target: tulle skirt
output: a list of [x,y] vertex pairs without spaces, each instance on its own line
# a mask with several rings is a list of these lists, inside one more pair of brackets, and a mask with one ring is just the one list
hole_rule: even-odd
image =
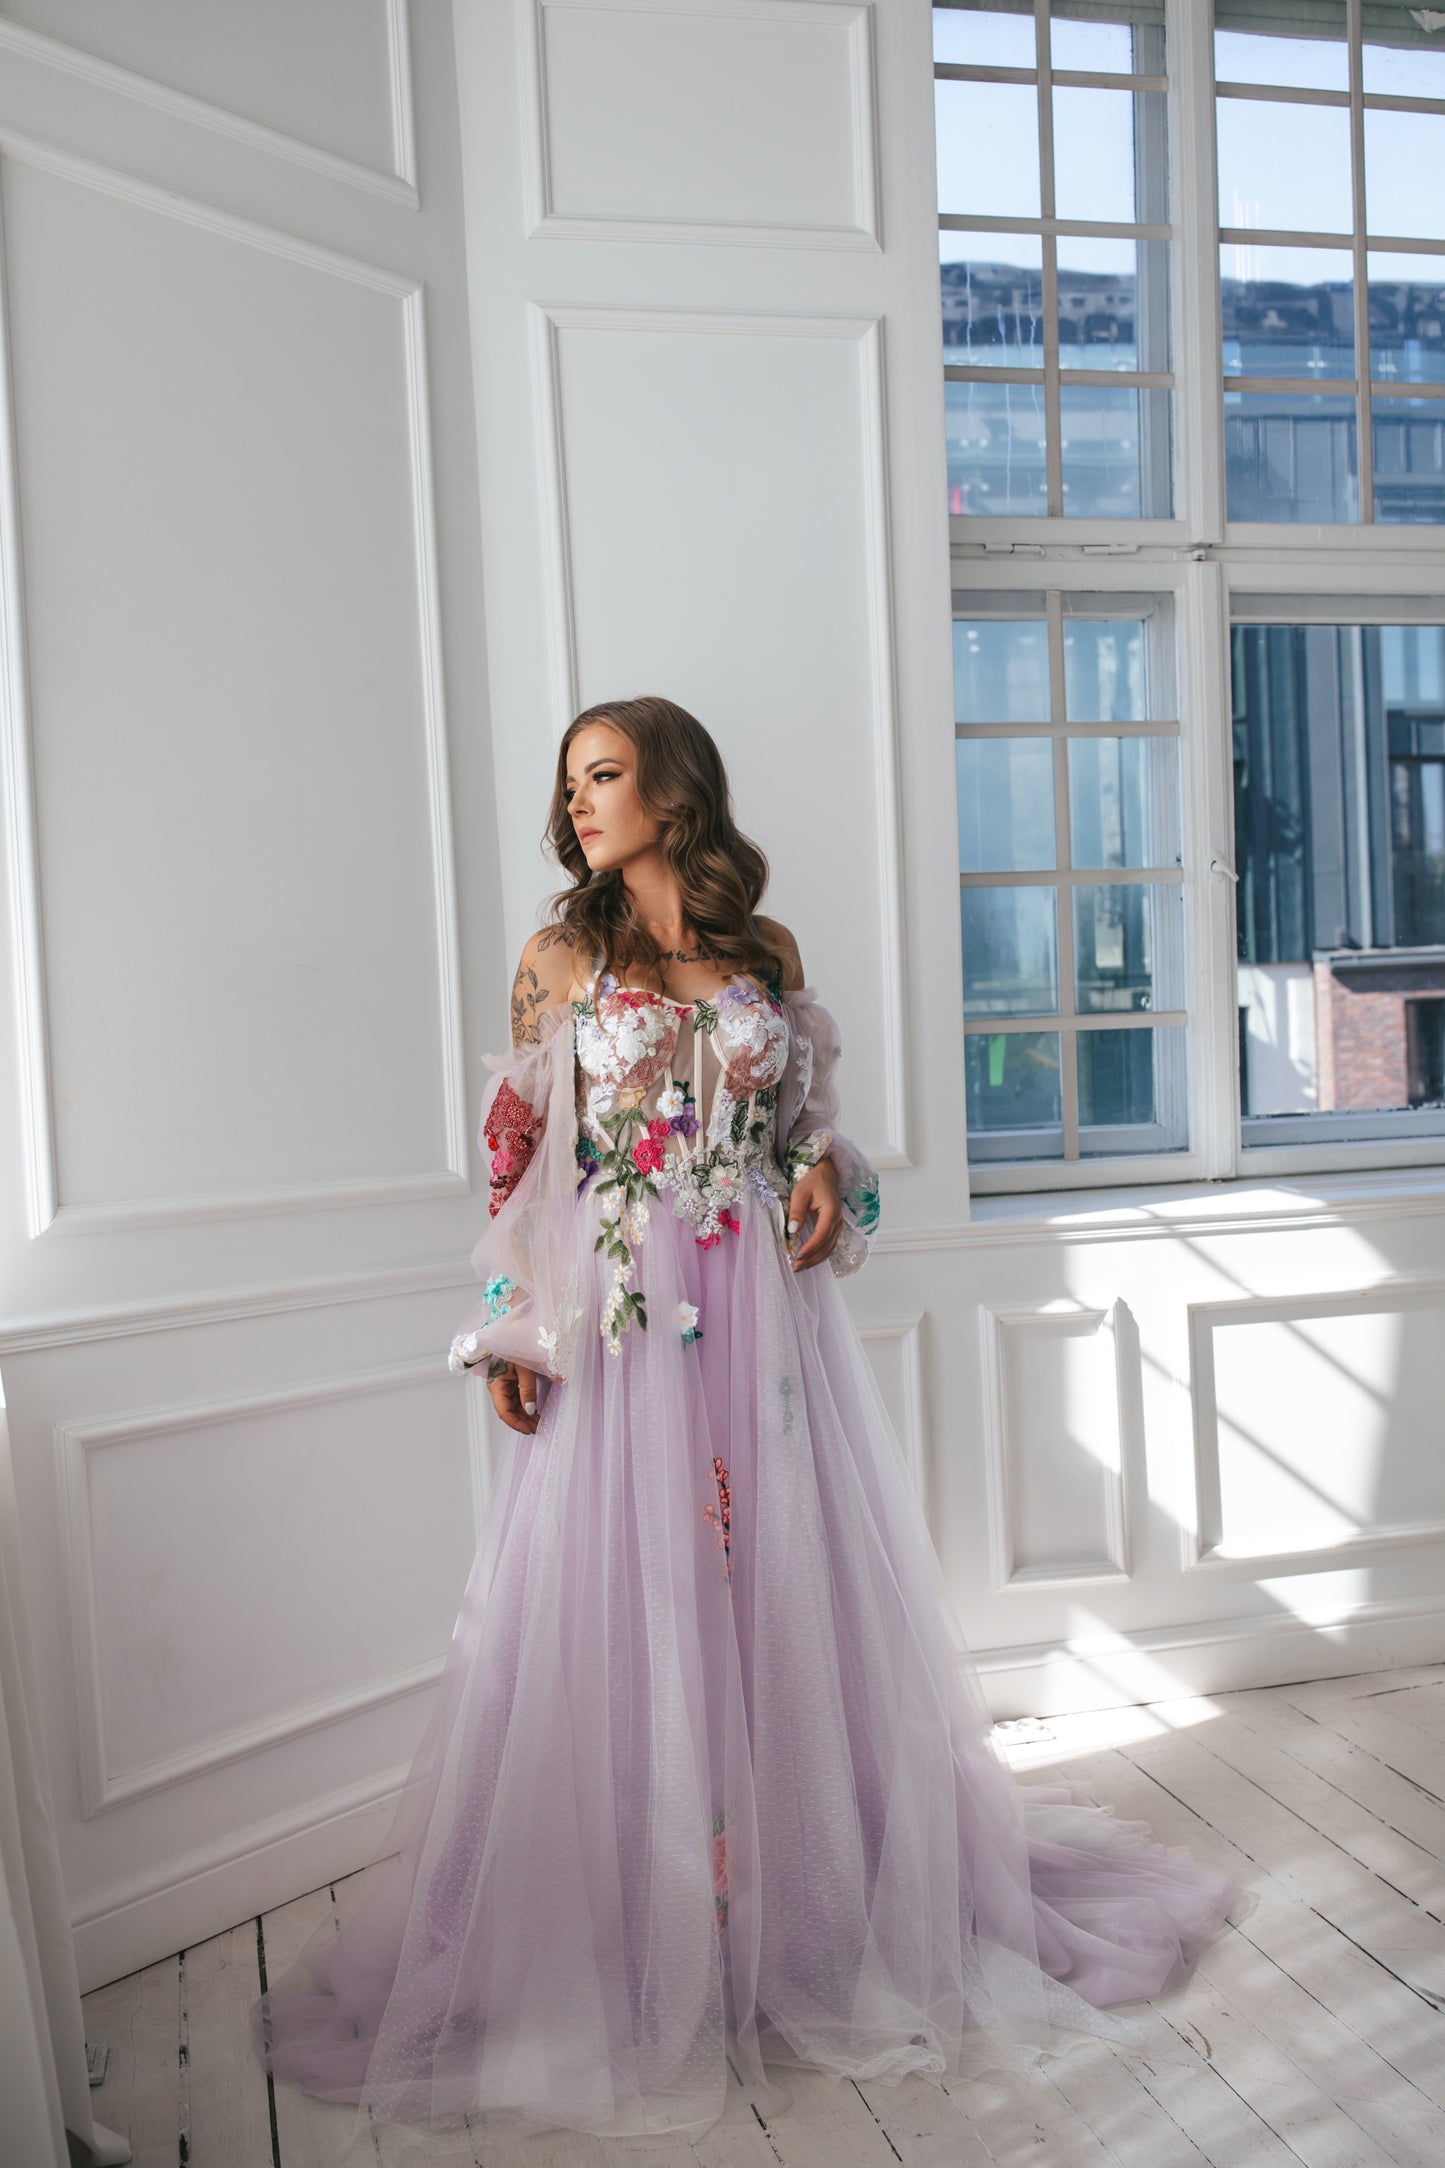
[[[1050,2045],[1060,2029],[1132,2037],[1130,2023],[1102,2012],[1177,1984],[1232,1902],[1231,1884],[1068,1788],[1019,1785],[1001,1762],[922,1512],[858,1336],[828,1266],[792,1272],[775,1206],[749,1193],[713,1248],[657,1200],[635,1258],[649,1325],[628,1327],[615,1354],[585,1325],[569,1380],[545,1383],[538,1432],[508,1436],[508,1460],[466,1590],[434,1712],[394,1820],[388,1867],[342,1932],[326,1927],[253,2009],[254,2044],[275,2076],[387,2122],[448,2127],[464,2114],[513,2129],[699,2135],[722,2111],[731,2066],[766,2106],[784,2064],[858,2077],[946,2076]],[[584,1316],[599,1317],[612,1265],[593,1251],[597,1202],[585,1192],[575,1205]]]

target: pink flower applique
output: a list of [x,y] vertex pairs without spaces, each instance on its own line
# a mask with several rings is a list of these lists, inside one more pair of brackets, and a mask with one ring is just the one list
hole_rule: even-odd
[[712,1825],[713,1934],[720,1934],[727,1923],[734,1841],[731,1831],[734,1816],[731,1808],[714,1815]]
[[638,1168],[645,1173],[654,1173],[660,1170],[664,1164],[665,1150],[663,1143],[656,1137],[650,1134],[639,1139],[633,1146],[632,1157]]
[[709,1503],[703,1510],[702,1518],[706,1524],[714,1528],[718,1545],[725,1555],[724,1580],[731,1582],[730,1547],[730,1499],[729,1472],[720,1457],[713,1457],[712,1468],[718,1495],[718,1504]]

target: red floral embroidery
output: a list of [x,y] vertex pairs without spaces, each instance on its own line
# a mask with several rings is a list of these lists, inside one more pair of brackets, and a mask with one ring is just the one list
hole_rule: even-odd
[[720,1457],[714,1457],[712,1467],[718,1493],[718,1504],[709,1503],[703,1510],[702,1517],[705,1523],[715,1529],[717,1543],[723,1551],[725,1560],[724,1579],[731,1580],[730,1551],[730,1499],[729,1472]]
[[639,1169],[645,1174],[655,1173],[663,1167],[665,1156],[665,1147],[657,1137],[650,1134],[639,1139],[633,1147],[632,1158]]
[[518,1094],[504,1078],[492,1103],[487,1122],[486,1141],[492,1153],[489,1204],[490,1216],[496,1216],[525,1172],[534,1154],[541,1130],[541,1122],[536,1109]]
[[714,1815],[712,1824],[713,1842],[712,1876],[714,1896],[713,1933],[718,1935],[726,1925],[730,1892],[733,1845],[732,1831],[733,1811],[730,1807]]
[[704,1236],[695,1237],[696,1244],[706,1250],[718,1245],[720,1241],[720,1235],[714,1231]]
[[719,1215],[719,1226],[724,1227],[735,1233],[741,1233],[741,1221],[729,1210],[724,1210]]

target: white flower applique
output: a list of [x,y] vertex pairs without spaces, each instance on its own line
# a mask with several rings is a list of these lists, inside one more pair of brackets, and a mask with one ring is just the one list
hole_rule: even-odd
[[683,1343],[688,1344],[703,1337],[698,1323],[699,1313],[697,1306],[683,1301],[677,1305],[677,1317]]

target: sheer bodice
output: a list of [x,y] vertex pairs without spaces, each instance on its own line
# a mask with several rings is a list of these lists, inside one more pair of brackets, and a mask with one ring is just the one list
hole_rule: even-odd
[[737,973],[713,997],[680,1002],[648,990],[623,987],[607,972],[572,1006],[576,1015],[577,1152],[584,1182],[590,1167],[601,1165],[625,1128],[631,1153],[703,1239],[714,1237],[749,1182],[766,1203],[786,1199],[798,1167],[826,1150],[827,1139],[816,1135],[781,1163],[777,1152],[777,1092],[789,1058],[790,1036],[783,1004]]

